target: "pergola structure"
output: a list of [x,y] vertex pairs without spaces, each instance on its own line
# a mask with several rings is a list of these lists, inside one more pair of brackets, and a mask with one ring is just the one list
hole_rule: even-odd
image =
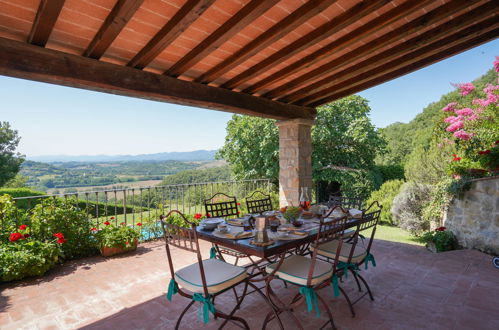
[[208,0],[0,0],[0,74],[27,79],[141,98],[277,119],[280,132],[280,190],[282,203],[298,202],[299,186],[311,186],[311,145],[310,130],[315,114],[315,107],[398,77],[493,39],[499,35],[498,2],[492,0]]

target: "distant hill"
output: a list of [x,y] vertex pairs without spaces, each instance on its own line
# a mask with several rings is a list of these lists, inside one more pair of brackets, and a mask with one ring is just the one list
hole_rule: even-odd
[[164,161],[168,160],[183,161],[207,161],[214,160],[217,150],[195,150],[197,151],[185,152],[168,152],[151,154],[131,155],[84,155],[78,156],[58,155],[36,156],[27,157],[28,160],[47,163],[60,162],[105,162],[128,161]]

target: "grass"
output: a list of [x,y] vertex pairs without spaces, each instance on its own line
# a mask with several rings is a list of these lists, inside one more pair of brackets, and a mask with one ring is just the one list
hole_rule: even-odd
[[[423,246],[423,243],[418,242],[418,240],[408,232],[400,228],[393,226],[379,224],[377,227],[375,237],[377,239],[396,242],[401,243],[416,245]],[[370,234],[369,232],[366,236]]]

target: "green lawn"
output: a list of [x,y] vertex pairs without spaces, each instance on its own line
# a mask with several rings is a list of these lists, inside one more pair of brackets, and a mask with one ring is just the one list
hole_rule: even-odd
[[418,245],[422,246],[423,244],[417,241],[417,239],[408,232],[404,230],[397,227],[385,225],[378,225],[376,231],[375,238],[384,240],[396,242],[409,244]]

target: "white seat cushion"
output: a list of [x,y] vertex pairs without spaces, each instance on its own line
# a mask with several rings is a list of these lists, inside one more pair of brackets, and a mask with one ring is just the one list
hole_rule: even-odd
[[355,234],[356,230],[352,229],[345,229],[343,233],[343,238],[349,238],[351,237]]
[[[332,259],[335,259],[339,241],[338,240],[335,240],[322,244],[318,247],[317,253],[323,256],[328,257]],[[352,257],[351,263],[359,263],[365,258],[367,254],[366,250],[362,247],[357,245],[354,250]],[[340,255],[338,259],[343,262],[348,262],[348,260],[353,244],[345,242],[343,242],[341,249]]]
[[[213,294],[221,291],[243,280],[248,276],[245,268],[232,265],[218,259],[207,259],[203,261],[203,265],[207,283],[208,293]],[[180,286],[194,293],[203,293],[203,287],[198,262],[178,270],[175,274],[175,280]]]
[[[292,255],[284,260],[281,266],[277,271],[275,275],[284,280],[293,283],[300,285],[307,285],[307,279],[310,267],[311,259],[300,255]],[[331,278],[332,274],[332,265],[326,262],[320,260],[316,260],[313,274],[311,284],[315,285],[327,279]],[[266,270],[267,273],[271,273],[277,267],[278,263],[267,265]]]

